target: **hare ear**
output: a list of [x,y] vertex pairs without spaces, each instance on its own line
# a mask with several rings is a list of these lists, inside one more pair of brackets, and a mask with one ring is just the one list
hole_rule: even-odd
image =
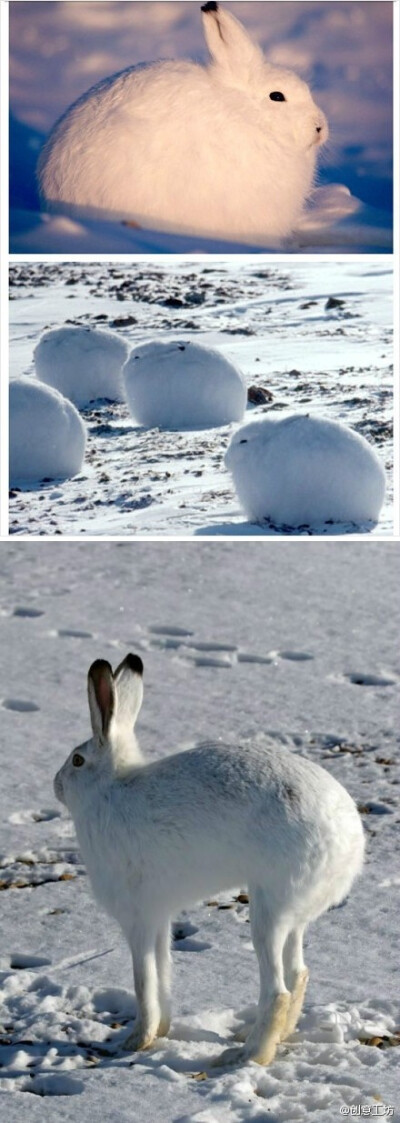
[[117,726],[129,726],[132,730],[141,707],[143,696],[143,664],[140,657],[129,653],[114,672],[114,679],[117,702],[116,718]]
[[116,694],[111,665],[105,660],[96,660],[91,666],[88,673],[88,695],[90,714],[93,733],[100,740],[107,739],[111,721],[115,710],[116,700]]
[[240,80],[249,78],[255,63],[265,62],[262,51],[250,38],[242,25],[231,13],[220,8],[214,0],[210,0],[201,7],[206,42],[214,63],[223,71]]

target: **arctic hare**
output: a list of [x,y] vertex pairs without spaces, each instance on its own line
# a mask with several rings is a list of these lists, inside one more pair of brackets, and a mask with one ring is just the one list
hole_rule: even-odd
[[292,1033],[299,1018],[307,980],[302,950],[303,931],[309,922],[346,896],[363,863],[363,830],[354,802],[342,786],[322,768],[271,744],[265,748],[250,741],[233,745],[210,743],[146,764],[141,760],[132,730],[142,700],[142,663],[138,656],[128,655],[113,675],[110,663],[99,659],[90,668],[87,682],[93,737],[72,752],[54,780],[55,793],[71,813],[94,892],[101,905],[118,920],[131,948],[138,1010],[137,1024],[124,1046],[131,1050],[145,1049],[168,1032],[170,1021],[170,919],[184,906],[222,890],[245,884],[249,887],[251,932],[260,970],[260,994],[257,1015],[243,1048],[222,1054],[222,1063],[248,1057],[263,1065],[272,1062],[278,1043]]
[[271,64],[234,16],[211,1],[202,7],[204,34],[212,58],[207,68],[188,61],[166,61],[131,67],[100,82],[68,109],[52,130],[39,161],[39,177],[42,196],[55,210],[62,204],[91,207],[152,226],[246,240],[278,240],[292,233],[313,183],[317,149],[328,137],[326,118],[314,102],[307,84],[290,71]]

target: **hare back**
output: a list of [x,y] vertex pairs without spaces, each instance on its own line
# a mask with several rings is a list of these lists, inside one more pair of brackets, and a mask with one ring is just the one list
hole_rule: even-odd
[[[114,778],[105,790],[93,791],[74,822],[96,894],[121,922],[127,902],[146,899],[146,910],[153,908],[168,915],[205,896],[242,884],[260,885],[268,894],[271,908],[286,908],[297,921],[306,923],[345,896],[362,863],[363,835],[359,816],[351,796],[322,768],[281,749],[243,744],[239,747],[208,743]],[[103,863],[99,870],[99,849]]]
[[316,147],[297,145],[297,121],[278,125],[268,121],[268,109],[243,90],[216,85],[210,72],[196,64],[166,62],[128,70],[102,83],[83,96],[57,123],[38,162],[41,190],[47,201],[98,208],[141,221],[211,233],[280,237],[292,231],[313,181]]

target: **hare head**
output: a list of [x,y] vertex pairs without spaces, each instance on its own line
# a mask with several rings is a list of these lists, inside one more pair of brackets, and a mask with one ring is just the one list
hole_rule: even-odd
[[140,753],[133,730],[142,703],[143,693],[143,664],[139,656],[128,654],[113,674],[111,666],[106,660],[96,660],[91,666],[88,673],[88,697],[93,737],[74,749],[55,777],[54,788],[57,798],[66,805],[72,814],[77,800],[81,801],[82,780],[88,793],[92,784],[98,785],[102,777],[108,782],[111,773],[120,772],[141,761]]
[[321,145],[328,139],[328,125],[324,114],[315,103],[307,84],[291,71],[268,63],[261,48],[255,44],[238,20],[229,12],[222,9],[212,0],[202,7],[204,33],[211,56],[213,79],[225,86],[244,91],[251,96],[262,115],[268,135],[293,148],[306,149]]

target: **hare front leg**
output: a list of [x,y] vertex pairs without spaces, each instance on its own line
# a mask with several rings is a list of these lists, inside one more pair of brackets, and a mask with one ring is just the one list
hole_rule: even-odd
[[135,932],[129,940],[132,954],[135,990],[138,1009],[137,1017],[134,1029],[124,1043],[124,1049],[132,1051],[143,1050],[149,1048],[157,1036],[161,1018],[161,1014],[158,993],[158,982],[156,952],[156,939],[149,934]]
[[158,932],[156,944],[156,958],[158,981],[158,994],[160,1010],[160,1021],[158,1026],[157,1035],[161,1037],[166,1036],[170,1028],[171,1016],[171,999],[170,995],[171,985],[171,926],[169,922]]

